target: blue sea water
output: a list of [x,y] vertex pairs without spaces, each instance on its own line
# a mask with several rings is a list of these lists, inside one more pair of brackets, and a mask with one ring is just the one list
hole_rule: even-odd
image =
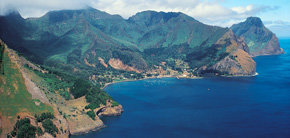
[[286,54],[277,56],[265,56],[256,58],[258,76],[250,77],[243,77],[225,78],[219,77],[215,78],[193,79],[184,79],[166,78],[117,83],[109,86],[105,89],[113,98],[123,105],[125,111],[121,116],[113,117],[106,117],[102,118],[107,127],[99,131],[90,133],[86,135],[76,136],[81,138],[102,137],[132,137],[136,138],[143,137],[273,137],[277,138],[290,137],[290,43],[290,39],[280,39],[281,46],[286,52]]

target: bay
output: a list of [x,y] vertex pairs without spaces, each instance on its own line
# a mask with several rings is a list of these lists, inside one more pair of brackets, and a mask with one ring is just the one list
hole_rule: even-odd
[[73,137],[85,138],[100,137],[185,137],[276,137],[283,138],[290,137],[290,39],[284,38],[279,39],[281,46],[287,54],[275,56],[263,56],[254,58],[257,64],[257,71],[259,75],[250,77],[232,77],[228,78],[222,77],[195,79],[180,79],[172,78],[152,79],[129,82],[125,82],[113,84],[107,87],[106,90],[116,101],[123,105],[125,111],[121,116],[113,117],[103,117],[102,119],[107,127],[99,131]]

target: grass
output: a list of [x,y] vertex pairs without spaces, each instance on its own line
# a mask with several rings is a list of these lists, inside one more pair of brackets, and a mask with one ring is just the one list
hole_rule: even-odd
[[116,38],[117,37],[112,37],[111,35],[111,38],[121,43],[122,44],[126,45],[124,46],[134,47],[138,49],[140,48],[135,44],[125,40]]
[[120,105],[118,102],[114,101],[112,103],[112,107],[114,107]]
[[2,73],[0,76],[0,91],[0,104],[0,112],[1,112],[3,116],[10,116],[15,117],[17,113],[22,112],[28,112],[32,114],[44,112],[53,112],[53,108],[49,106],[42,103],[38,106],[33,102],[40,101],[31,98],[31,94],[27,91],[25,84],[24,78],[23,78],[21,73],[15,63],[12,62],[9,57],[7,52],[4,52],[3,62],[4,66],[4,76]]
[[67,59],[67,54],[70,52],[66,52],[66,53],[54,55],[50,57],[49,58],[48,60],[60,61],[61,62],[66,63]]
[[87,114],[91,119],[95,120],[95,116],[96,116],[94,112],[92,111],[88,111]]
[[36,83],[42,87],[48,88],[46,89],[55,94],[55,90],[56,91],[63,97],[67,100],[71,99],[70,98],[70,94],[67,90],[67,88],[69,88],[75,83],[73,82],[69,82],[59,79],[53,74],[46,73],[42,73],[36,70],[32,72],[36,75],[37,75],[37,78],[42,78]]

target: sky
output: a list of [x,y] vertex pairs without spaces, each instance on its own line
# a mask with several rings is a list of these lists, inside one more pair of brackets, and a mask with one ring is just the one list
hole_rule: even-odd
[[125,18],[127,18],[139,12],[146,10],[151,10],[169,12],[182,12],[206,24],[225,27],[229,27],[233,24],[243,21],[250,16],[256,16],[261,18],[265,25],[279,37],[290,37],[290,5],[289,0],[0,0],[0,15],[4,15],[16,8],[24,18],[43,16],[46,12],[53,10],[72,9],[81,9],[89,6],[106,12],[112,14],[118,14]]

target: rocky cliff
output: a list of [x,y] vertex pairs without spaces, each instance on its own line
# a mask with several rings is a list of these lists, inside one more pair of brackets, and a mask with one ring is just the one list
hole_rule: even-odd
[[242,40],[235,36],[231,29],[223,36],[223,37],[216,42],[216,45],[224,45],[225,47],[225,52],[229,54],[225,56],[225,57],[213,65],[209,66],[204,66],[199,69],[199,72],[203,74],[210,73],[214,73],[214,75],[226,75],[237,76],[254,75],[256,72],[256,65],[255,61],[251,58],[248,52],[248,47],[243,40]]
[[274,55],[283,54],[284,52],[282,48],[280,48],[280,45],[278,39],[275,34],[265,27],[263,23],[260,18],[256,17],[248,17],[245,22],[242,22],[238,24],[233,25],[231,28],[237,36],[242,37],[245,41],[249,47],[251,56],[271,55]]

